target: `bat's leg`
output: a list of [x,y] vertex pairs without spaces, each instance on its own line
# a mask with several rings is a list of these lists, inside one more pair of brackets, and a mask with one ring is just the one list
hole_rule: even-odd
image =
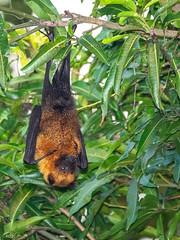
[[33,161],[37,162],[35,163],[37,163],[46,157],[52,154],[56,151],[58,150],[54,150],[52,151],[51,151],[42,157]]
[[25,152],[24,159],[23,159],[25,163],[30,164],[34,164],[38,163],[34,160],[34,157],[36,149],[36,143],[37,137],[39,130],[39,125],[41,117],[41,106],[36,105],[33,110],[30,117],[28,132],[26,142],[26,147]]

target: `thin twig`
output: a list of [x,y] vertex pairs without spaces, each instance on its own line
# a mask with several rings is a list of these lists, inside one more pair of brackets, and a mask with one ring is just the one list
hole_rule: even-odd
[[9,28],[5,29],[8,33],[9,32],[13,31],[17,29],[30,27],[35,26],[37,26],[37,22],[31,21],[27,22],[22,24],[14,25]]
[[28,239],[28,237],[30,237],[33,233],[34,235],[34,232],[36,231],[32,230],[30,231],[27,233],[26,233],[22,236],[17,239],[17,240],[21,240]]
[[98,26],[92,28],[81,33],[84,35],[93,31],[101,27],[102,27],[102,25],[98,25]]
[[15,9],[3,7],[4,6],[0,6],[0,11],[6,12],[10,14],[17,15],[27,19],[32,20],[36,22],[39,22],[39,18],[35,17],[31,15],[20,11]]
[[32,227],[31,229],[37,232],[43,231],[50,232],[65,236],[67,238],[70,240],[74,240],[74,238],[69,235],[69,234],[62,230],[54,228],[48,227],[43,227],[35,226],[37,227]]
[[[72,218],[70,218],[79,229],[83,232],[85,229],[83,225],[73,216],[70,217]],[[63,208],[60,208],[60,211],[69,218],[70,216],[68,210]],[[91,240],[95,240],[90,233],[87,233],[86,236]]]
[[32,29],[33,30],[28,31],[24,34],[19,35],[8,42],[11,44],[15,43],[20,40],[32,34],[33,33],[38,31],[42,28],[44,27],[41,26],[39,26]]
[[120,205],[116,205],[110,204],[106,202],[104,202],[104,206],[105,205],[111,208],[116,208],[127,209],[127,207],[125,206]]
[[169,197],[165,199],[167,201],[180,198],[180,195],[177,196]]

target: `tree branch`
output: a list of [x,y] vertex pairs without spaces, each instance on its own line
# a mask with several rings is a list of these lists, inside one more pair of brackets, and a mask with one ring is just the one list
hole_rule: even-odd
[[[120,26],[119,23],[115,23],[92,17],[83,16],[79,14],[73,13],[68,12],[70,11],[65,11],[65,14],[63,14],[59,15],[63,18],[67,18],[70,20],[64,21],[47,21],[22,12],[20,11],[0,6],[0,11],[6,12],[20,16],[30,20],[32,20],[30,26],[34,26],[36,22],[37,27],[38,26],[47,27],[63,27],[68,26],[68,25],[72,19],[74,19],[74,23],[77,24],[88,23],[93,24],[107,28],[113,29],[121,31],[124,30],[125,32],[128,26]],[[176,38],[180,39],[179,32],[177,31],[169,30],[165,30],[165,32],[161,29],[152,29],[150,33],[149,32],[150,36],[152,33],[159,37]],[[17,29],[18,27],[18,26],[12,26],[12,27],[7,30]],[[143,31],[142,27],[138,30],[137,28],[136,32]],[[19,24],[19,29],[23,26]]]
[[[71,219],[78,228],[83,232],[85,229],[83,225],[73,216],[71,216]],[[60,208],[60,211],[69,218],[70,216],[68,210],[63,208]],[[88,233],[86,234],[87,238],[89,238],[91,240],[95,240],[90,233]]]

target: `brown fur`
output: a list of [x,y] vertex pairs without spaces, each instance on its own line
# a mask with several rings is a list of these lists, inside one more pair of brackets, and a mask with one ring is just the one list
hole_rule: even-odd
[[62,187],[66,186],[74,181],[76,172],[71,173],[69,172],[62,173],[59,168],[55,167],[55,162],[59,159],[65,154],[72,155],[76,157],[75,142],[77,143],[77,152],[80,153],[81,149],[81,144],[77,136],[80,129],[79,122],[77,116],[76,110],[70,110],[63,113],[52,111],[48,111],[47,109],[43,109],[41,117],[40,126],[40,131],[37,137],[36,149],[35,158],[36,159],[40,158],[48,153],[48,152],[57,150],[48,156],[43,159],[38,163],[40,171],[44,176],[47,183],[48,181],[48,177],[50,173],[53,177],[55,181],[54,185]]

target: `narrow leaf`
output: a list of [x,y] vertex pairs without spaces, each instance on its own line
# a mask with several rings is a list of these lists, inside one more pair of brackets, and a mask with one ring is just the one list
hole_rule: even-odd
[[160,115],[156,115],[155,117],[151,119],[151,120],[147,125],[145,128],[145,129],[141,136],[137,150],[137,156],[140,156],[144,150],[145,152],[153,142],[153,140],[161,125],[164,118]]
[[[61,20],[60,14],[59,14],[57,10],[51,2],[50,0],[37,0],[39,1],[33,0],[26,0],[28,5],[39,18],[45,20]],[[67,36],[67,33],[65,27],[56,27],[54,28],[55,36],[56,38],[60,36]]]
[[136,7],[135,3],[131,0],[100,0],[100,4],[103,5],[115,4],[119,4],[130,10],[134,11],[135,12],[137,8]]
[[14,221],[18,218],[24,209],[27,201],[28,201],[29,198],[33,196],[35,188],[31,185],[25,185],[18,191],[17,191],[12,200],[11,203],[9,212],[11,220],[11,226],[13,226]]
[[143,12],[149,7],[154,4],[160,1],[158,0],[151,0],[151,1],[147,3],[143,9]]
[[180,160],[180,156],[177,152],[174,157],[175,159],[174,160],[175,164],[173,170],[172,171],[174,179],[174,181],[178,184],[180,177],[180,162],[179,158]]
[[132,34],[123,34],[121,35],[117,35],[110,38],[103,39],[102,43],[105,44],[107,44],[121,39],[130,35]]
[[82,187],[79,193],[75,198],[74,200],[74,204],[71,209],[70,211],[70,215],[72,215],[78,211],[79,209],[85,205],[91,200],[93,192],[97,189],[104,185],[105,184],[111,182],[115,176],[115,174],[111,174],[109,175],[105,175],[104,177],[100,178],[93,178],[95,179],[91,181],[84,185],[84,187]]
[[25,72],[29,72],[34,70],[37,69],[37,68],[50,60],[57,54],[58,46],[65,43],[66,42],[66,38],[64,37],[59,37],[56,41],[48,43],[43,46],[35,57],[23,68],[21,70]]
[[115,77],[116,67],[116,63],[113,63],[111,66],[109,74],[104,86],[102,94],[102,99],[103,99],[101,107],[102,111],[102,115],[106,116],[107,114],[109,101],[111,94],[113,90],[114,81]]
[[164,227],[162,214],[160,214],[157,220],[157,228],[158,238],[162,240],[166,240],[164,232]]
[[96,88],[92,88],[92,85],[89,83],[82,81],[77,81],[72,84],[72,90],[81,95],[87,98],[88,100],[93,101],[99,101],[100,99],[100,93]]
[[134,223],[137,217],[138,209],[139,209],[138,204],[138,188],[137,181],[134,179],[132,179],[131,183],[128,190],[127,199],[127,229],[128,230],[132,223]]
[[26,3],[35,2],[39,7],[40,5],[41,10],[42,8],[44,12],[45,10],[45,12],[50,14],[53,15],[57,14],[57,11],[53,4],[52,4],[50,0],[25,0],[28,2]]
[[103,49],[99,43],[90,35],[85,35],[79,39],[80,44],[81,44],[97,57],[98,59],[108,65],[109,65],[109,63],[107,59],[108,59]]
[[6,71],[8,60],[6,56],[5,55],[7,52],[9,48],[7,35],[5,31],[4,30],[4,25],[3,20],[0,14],[0,87],[5,90],[6,90],[6,82],[7,78]]
[[27,226],[33,226],[37,224],[41,221],[47,218],[47,216],[36,216],[26,219],[22,219],[24,220],[14,222],[12,226],[11,223],[8,223],[7,226],[6,224],[4,228],[5,230],[5,234],[10,233],[17,233],[22,234],[27,231],[28,231]]
[[128,55],[132,48],[135,42],[138,37],[138,35],[131,35],[124,43],[122,47],[121,48],[118,59],[117,58],[117,63],[115,77],[115,82],[114,86],[115,92],[119,97],[120,94],[120,89],[122,77],[125,65],[126,64]]
[[150,41],[148,45],[148,57],[147,55],[149,65],[148,69],[149,81],[150,90],[155,104],[157,108],[162,109],[163,109],[160,98],[160,87],[159,72],[159,68],[157,52],[157,45]]
[[176,3],[180,1],[178,0],[171,0],[166,3],[168,4],[166,4],[162,7],[157,10],[154,16],[154,20],[155,18],[154,22],[154,24],[156,20],[160,15],[161,14],[167,10],[167,9],[171,7]]
[[173,13],[169,14],[165,17],[163,22],[163,26],[165,26],[170,23],[175,21],[180,20],[180,12],[179,12],[175,14]]
[[2,53],[1,48],[0,50],[0,87],[2,87],[2,89],[6,90],[6,83],[7,79],[6,70],[8,62],[8,61],[7,57],[3,56]]
[[128,9],[120,5],[116,4],[110,4],[100,9],[97,10],[100,12],[101,16],[106,15],[116,15],[120,12],[123,11],[127,11]]
[[0,173],[5,175],[11,178],[17,182],[15,183],[18,183],[19,185],[20,181],[19,176],[17,174],[14,170],[15,169],[13,169],[9,167],[4,166],[0,166]]

